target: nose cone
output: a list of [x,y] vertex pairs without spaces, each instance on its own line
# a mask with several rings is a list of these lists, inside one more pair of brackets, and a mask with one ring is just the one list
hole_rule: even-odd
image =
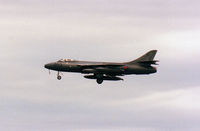
[[46,64],[43,66],[47,69],[51,69],[53,65],[52,63],[47,63],[49,64]]

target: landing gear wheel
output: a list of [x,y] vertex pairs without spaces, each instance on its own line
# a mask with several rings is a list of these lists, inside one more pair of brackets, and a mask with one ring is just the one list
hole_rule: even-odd
[[56,79],[61,80],[62,77],[60,75],[56,77],[58,78]]
[[58,72],[57,77],[58,80],[61,80],[62,77],[60,76],[60,72]]
[[95,81],[99,84],[102,84],[103,83],[103,79],[98,79]]

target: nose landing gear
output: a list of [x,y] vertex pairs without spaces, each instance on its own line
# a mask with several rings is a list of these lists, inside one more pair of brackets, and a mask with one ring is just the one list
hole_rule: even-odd
[[57,77],[58,80],[61,80],[63,78],[59,75],[61,74],[58,72]]

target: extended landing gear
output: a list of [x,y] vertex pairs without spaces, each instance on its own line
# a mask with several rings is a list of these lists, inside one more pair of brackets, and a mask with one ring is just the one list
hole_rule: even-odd
[[63,78],[61,76],[57,76],[57,79],[60,80]]
[[95,78],[96,76],[96,81],[98,84],[102,84],[103,82],[103,74],[94,74]]
[[63,79],[62,78],[59,73],[58,71],[57,78],[59,80]]
[[99,84],[102,84],[103,83],[103,79],[98,78],[97,80],[96,78],[96,82]]

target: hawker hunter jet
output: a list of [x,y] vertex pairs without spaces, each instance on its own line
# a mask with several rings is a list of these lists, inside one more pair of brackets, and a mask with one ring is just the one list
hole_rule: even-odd
[[60,72],[74,72],[78,73],[87,74],[87,75],[83,76],[88,79],[96,79],[97,84],[100,84],[105,80],[115,81],[124,80],[118,76],[130,75],[132,74],[141,75],[155,73],[157,72],[156,67],[151,66],[153,65],[157,65],[158,60],[154,60],[154,58],[157,52],[157,50],[152,50],[135,60],[128,62],[121,63],[105,62],[97,62],[85,61],[81,61],[69,59],[62,59],[56,62],[50,63],[45,65],[44,67],[50,70],[58,71],[57,76],[57,80],[61,80]]

